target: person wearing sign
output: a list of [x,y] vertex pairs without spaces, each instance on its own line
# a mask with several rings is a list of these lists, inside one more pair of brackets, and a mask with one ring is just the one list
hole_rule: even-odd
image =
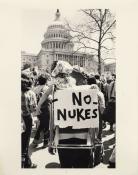
[[[88,168],[91,158],[91,151],[88,149],[73,149],[65,148],[67,149],[62,148],[59,148],[58,151],[59,158],[60,162],[61,168]],[[55,81],[54,84],[56,85],[56,89],[63,89],[76,86],[76,83],[75,79],[70,76],[71,73],[73,69],[72,66],[68,63],[63,61],[60,61],[56,62],[53,68],[52,75],[53,76],[55,77]],[[60,138],[59,140],[59,144],[86,144],[87,140],[86,139],[86,135],[88,131],[88,129],[87,128],[83,129],[72,129],[72,127],[70,125],[69,127],[63,128],[59,128],[59,133],[62,133]],[[43,95],[38,105],[38,110],[43,103],[48,97],[52,92],[52,87],[49,87],[48,91]],[[49,146],[49,152],[53,153],[53,149]]]
[[[59,149],[58,150],[59,157],[61,168],[70,168],[74,167],[75,168],[79,168],[88,167],[89,162],[90,158],[90,154],[89,150],[71,149],[61,149],[63,148]],[[66,62],[58,62],[55,68],[52,72],[52,75],[56,77],[56,85],[57,89],[62,89],[76,86],[76,80],[71,77],[70,75],[72,72],[73,68]],[[69,127],[65,128],[59,128],[59,132],[62,133],[62,138],[60,138],[59,143],[60,144],[84,144],[85,142],[85,140],[83,138],[83,134],[81,134],[82,130],[80,129],[72,129],[72,127]],[[73,136],[77,135],[78,133],[78,137],[76,138]]]

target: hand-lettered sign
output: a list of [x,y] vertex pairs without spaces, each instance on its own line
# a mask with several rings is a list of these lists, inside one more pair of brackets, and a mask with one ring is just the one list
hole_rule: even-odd
[[62,128],[66,127],[71,126],[74,128],[95,128],[99,127],[99,119],[98,104],[98,100],[97,89],[93,89],[86,85],[82,85],[84,86],[78,86],[71,88],[67,88],[63,90],[57,90],[54,94],[54,99],[56,99],[54,103],[54,121],[55,125],[57,125]]

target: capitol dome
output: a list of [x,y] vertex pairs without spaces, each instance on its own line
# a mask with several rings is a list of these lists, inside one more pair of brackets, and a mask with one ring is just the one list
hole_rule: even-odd
[[57,50],[56,51],[60,50],[61,52],[61,50],[66,51],[72,51],[73,49],[74,44],[69,40],[71,40],[71,36],[69,31],[65,26],[63,22],[60,17],[61,17],[61,15],[59,11],[59,9],[57,9],[55,16],[55,20],[49,25],[45,34],[44,35],[44,39],[41,44],[43,50],[53,51]]

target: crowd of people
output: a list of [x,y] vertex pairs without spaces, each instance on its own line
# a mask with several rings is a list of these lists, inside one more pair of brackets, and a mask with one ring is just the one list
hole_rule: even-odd
[[[70,64],[64,61],[55,61],[52,66],[51,70],[51,74],[38,72],[34,70],[27,72],[23,70],[21,74],[21,112],[22,127],[21,144],[22,168],[35,168],[38,166],[32,162],[28,152],[29,148],[33,122],[33,116],[37,116],[37,119],[39,122],[35,135],[31,144],[31,146],[36,147],[40,144],[39,143],[41,132],[43,132],[43,148],[49,147],[49,152],[54,155],[54,150],[51,148],[49,140],[50,135],[49,131],[50,119],[50,106],[52,102],[52,95],[53,85],[57,90],[81,85],[86,84],[91,86],[95,86],[98,90],[99,113],[100,117],[99,122],[99,127],[97,139],[102,143],[102,130],[106,127],[107,121],[110,125],[110,131],[115,133],[115,121],[116,91],[115,87],[116,81],[116,75],[106,76],[103,73],[101,76],[97,74],[95,75],[88,75],[84,73],[74,69]],[[61,168],[88,168],[91,161],[91,155],[90,150],[82,149],[58,149],[58,152],[60,163]],[[74,136],[72,132],[72,128],[66,128],[61,130],[58,132],[70,133],[69,137],[66,137],[66,134],[63,134],[63,138],[60,138],[60,143],[69,144],[82,144],[86,142],[86,141],[80,133],[83,133],[79,130],[73,132],[80,132],[78,137],[74,139]],[[115,147],[109,161],[110,167],[115,167]]]

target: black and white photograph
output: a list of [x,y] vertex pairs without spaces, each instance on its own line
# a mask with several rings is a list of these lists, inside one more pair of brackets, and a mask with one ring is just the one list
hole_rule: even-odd
[[60,0],[11,0],[0,0],[0,83],[0,119],[1,123],[0,130],[0,175],[85,175],[138,175],[138,129],[137,125],[138,121],[138,68],[137,50],[138,42],[137,38],[138,24],[138,2],[134,0],[121,1],[117,0],[78,0],[74,1]]
[[[22,14],[22,26],[23,33],[21,57],[21,123],[22,127],[21,140],[21,168],[36,168],[40,167],[47,168],[96,168],[100,167],[109,168],[116,168],[116,144],[115,140],[116,126],[116,59],[115,52],[116,30],[116,19],[115,12],[109,9],[83,9],[69,10],[67,14],[64,9],[50,9],[45,12],[24,10]],[[41,40],[37,43],[35,42]]]

